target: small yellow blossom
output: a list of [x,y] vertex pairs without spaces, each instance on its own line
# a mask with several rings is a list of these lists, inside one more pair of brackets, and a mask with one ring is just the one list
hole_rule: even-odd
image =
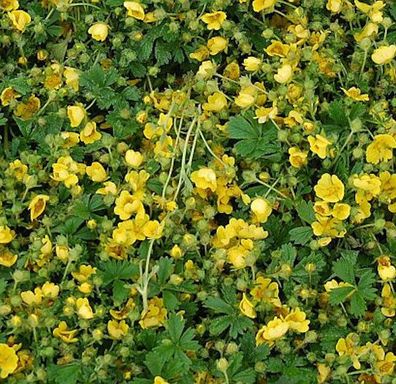
[[107,24],[102,22],[98,22],[93,25],[88,29],[88,33],[91,35],[94,40],[102,42],[106,40],[107,36],[108,36],[109,28]]
[[10,11],[15,10],[19,8],[19,4],[18,0],[0,0],[0,9],[4,11]]
[[306,314],[298,308],[297,308],[293,310],[285,317],[285,320],[288,324],[290,330],[301,333],[306,333],[309,329],[309,325],[310,321],[306,319]]
[[380,134],[375,136],[373,142],[367,147],[366,152],[366,159],[369,163],[376,164],[382,161],[388,161],[393,158],[393,154],[392,150],[396,147],[396,139],[389,134]]
[[284,64],[278,69],[277,74],[274,75],[274,78],[278,83],[283,84],[287,83],[292,79],[293,75],[293,70],[290,64]]
[[142,312],[141,316],[141,320],[139,322],[140,326],[144,329],[161,326],[163,326],[166,320],[167,316],[167,311],[164,306],[163,299],[159,298],[155,296],[151,299],[149,301],[147,310]]
[[208,13],[204,14],[201,18],[202,21],[207,24],[208,31],[209,30],[219,30],[221,27],[224,21],[226,20],[227,16],[223,11],[216,11],[218,12]]
[[78,127],[84,119],[86,116],[86,111],[84,107],[80,104],[75,105],[67,107],[67,114],[70,121],[71,128],[72,127]]
[[76,307],[78,316],[83,319],[87,320],[88,319],[92,319],[94,316],[93,311],[87,298],[78,298],[76,302]]
[[11,242],[15,237],[15,231],[11,230],[8,226],[3,226],[0,226],[0,244],[7,244]]
[[352,87],[347,90],[343,88],[341,88],[342,90],[345,94],[347,96],[353,100],[358,101],[369,101],[369,95],[367,94],[361,94],[361,90],[360,89],[355,87]]
[[167,381],[160,376],[155,376],[153,384],[170,384]]
[[93,162],[91,165],[86,167],[86,173],[91,180],[95,182],[102,182],[106,180],[107,179],[107,175],[106,171],[100,162]]
[[392,280],[396,278],[396,267],[391,264],[391,261],[389,256],[382,256],[377,259],[378,265],[377,269],[380,277],[383,281],[388,281]]
[[243,297],[241,301],[240,300],[239,308],[242,314],[248,317],[253,319],[256,318],[256,312],[253,304],[247,298],[245,293],[243,293]]
[[263,10],[271,8],[275,5],[277,0],[254,0],[253,3],[253,9],[255,12],[259,12]]
[[331,175],[327,173],[323,174],[314,188],[316,195],[323,200],[327,202],[337,202],[343,199],[344,195],[344,186],[342,182],[336,175]]
[[89,121],[91,122],[88,122],[80,133],[80,140],[85,144],[91,144],[101,139],[102,135],[101,133],[97,131],[96,124],[97,123],[93,121]]
[[371,58],[375,64],[379,65],[383,65],[389,63],[395,58],[396,54],[396,45],[391,45],[389,46],[383,46],[376,49],[374,51],[371,57]]
[[1,379],[5,379],[17,369],[18,363],[18,357],[15,350],[7,345],[2,343],[1,345],[0,343],[0,377]]
[[310,145],[310,150],[314,153],[318,155],[321,159],[325,159],[327,155],[327,146],[331,144],[331,143],[328,139],[321,135],[318,134],[314,136],[308,136],[308,141]]
[[16,263],[18,256],[14,254],[10,251],[6,249],[0,249],[0,265],[4,266],[5,267],[10,267]]
[[254,72],[259,70],[262,64],[262,60],[258,58],[251,56],[247,57],[249,58],[244,59],[243,64],[244,68],[249,72]]
[[267,199],[261,198],[255,198],[251,203],[251,209],[254,215],[253,220],[254,222],[265,223],[270,215],[272,211],[272,208],[270,204]]
[[110,320],[107,324],[107,329],[110,336],[113,340],[119,340],[126,336],[128,332],[129,328],[128,324],[124,320],[118,321],[114,320]]
[[53,331],[53,335],[61,340],[66,343],[74,343],[78,342],[78,338],[76,338],[76,336],[78,332],[78,330],[69,330],[66,322],[65,321],[61,321],[58,326]]
[[225,50],[227,48],[228,44],[227,40],[223,37],[219,36],[217,36],[208,40],[207,45],[210,55],[216,55],[221,52]]
[[326,5],[326,9],[336,14],[340,12],[342,8],[344,0],[328,0]]
[[300,168],[305,165],[307,164],[307,158],[308,154],[306,151],[302,151],[297,147],[292,147],[288,149],[289,157],[289,161],[292,166],[296,168]]
[[191,175],[191,179],[192,181],[198,188],[203,189],[209,189],[213,192],[215,192],[217,188],[217,186],[216,173],[210,168],[202,168],[197,171],[192,172]]
[[127,150],[127,152],[125,154],[125,160],[127,164],[133,168],[139,168],[141,164],[142,164],[144,159],[142,154],[140,152],[132,150]]
[[22,10],[15,10],[13,11],[12,11],[8,14],[11,21],[14,27],[15,28],[19,31],[23,32],[27,26],[31,21],[31,17],[30,17],[29,13],[26,12]]
[[46,207],[46,204],[49,199],[49,195],[38,194],[40,195],[35,196],[30,203],[28,208],[30,212],[30,217],[31,221],[35,220],[38,217],[43,213]]
[[341,203],[336,203],[334,206],[332,212],[331,210],[331,215],[337,219],[340,220],[345,220],[349,217],[351,209],[350,205],[349,204]]
[[286,334],[289,329],[289,323],[282,319],[277,317],[276,316],[273,320],[269,321],[267,325],[263,326],[258,332],[256,336],[256,346],[261,344],[266,343],[272,344],[276,340],[282,338]]
[[127,1],[123,3],[124,6],[127,10],[127,15],[134,18],[138,20],[144,20],[145,16],[144,7],[143,9],[142,5],[137,2],[131,1]]

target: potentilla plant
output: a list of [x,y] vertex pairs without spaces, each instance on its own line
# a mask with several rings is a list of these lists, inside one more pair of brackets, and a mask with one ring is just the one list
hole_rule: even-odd
[[396,146],[396,6],[393,1],[301,0],[146,0],[136,1],[104,0],[0,0],[0,381],[5,383],[262,384],[353,384],[396,384],[396,311],[396,179],[394,153]]

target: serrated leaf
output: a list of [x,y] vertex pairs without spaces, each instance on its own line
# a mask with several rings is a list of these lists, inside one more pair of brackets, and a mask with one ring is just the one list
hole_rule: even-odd
[[311,227],[306,226],[308,227],[300,227],[294,228],[289,231],[290,239],[293,242],[297,244],[303,245],[309,242],[312,238],[313,233]]
[[48,378],[50,382],[58,384],[76,384],[80,376],[81,369],[81,365],[77,363],[65,365],[50,365],[47,369]]
[[231,118],[228,124],[228,130],[229,136],[233,139],[254,139],[259,137],[260,133],[258,129],[250,124],[245,118],[241,116]]
[[230,305],[228,304],[220,298],[216,297],[210,297],[205,301],[204,306],[207,308],[212,309],[215,313],[219,313],[230,314],[234,313],[234,308]]
[[363,316],[367,308],[365,301],[361,294],[357,292],[351,297],[350,308],[351,314],[356,316],[358,317]]
[[313,203],[310,201],[301,200],[295,204],[295,207],[300,218],[302,220],[309,224],[312,224],[315,220],[315,215],[313,207]]
[[352,286],[344,286],[346,287],[341,287],[332,289],[330,292],[330,304],[335,305],[345,302],[345,301],[352,292],[356,290],[356,288]]
[[355,276],[354,267],[356,263],[356,256],[352,253],[344,253],[342,257],[336,261],[333,265],[333,271],[336,275],[338,277],[344,281],[354,285],[355,283]]

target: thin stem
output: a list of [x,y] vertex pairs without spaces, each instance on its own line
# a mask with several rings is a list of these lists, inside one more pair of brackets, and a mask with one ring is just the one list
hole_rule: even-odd
[[286,199],[289,199],[289,197],[278,190],[272,186],[264,182],[257,178],[255,180],[256,182],[265,186],[271,190],[272,190],[281,196]]
[[198,132],[202,139],[206,147],[211,155],[215,158],[225,167],[227,166],[212,150],[206,140],[203,134],[199,129]]

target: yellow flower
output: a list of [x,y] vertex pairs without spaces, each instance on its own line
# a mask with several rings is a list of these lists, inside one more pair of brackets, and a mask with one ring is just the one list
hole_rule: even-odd
[[262,276],[258,276],[255,282],[255,287],[249,292],[255,300],[263,301],[263,302],[272,304],[277,307],[281,307],[281,303],[279,297],[279,287],[276,282],[272,282],[270,278],[265,278]]
[[377,372],[376,376],[377,382],[381,382],[381,377],[393,375],[395,367],[396,357],[396,355],[392,352],[388,352],[382,361],[378,361],[374,363],[375,368]]
[[326,5],[326,9],[332,12],[333,13],[338,13],[341,11],[343,4],[343,0],[328,0]]
[[59,290],[60,290],[59,286],[51,282],[46,282],[41,286],[42,293],[46,298],[55,299],[57,296],[58,298]]
[[256,101],[257,91],[255,87],[249,85],[247,86],[242,88],[240,92],[236,98],[235,99],[235,104],[242,108],[247,108],[253,105],[254,105],[255,101]]
[[171,257],[172,257],[177,260],[179,259],[183,256],[183,252],[181,248],[177,245],[177,244],[173,246],[169,253]]
[[67,85],[71,87],[73,90],[77,92],[79,89],[79,72],[77,69],[70,67],[65,67],[65,69],[63,73],[64,78],[65,76],[65,81]]
[[91,144],[101,139],[102,135],[101,133],[96,130],[96,122],[92,121],[91,121],[89,122],[88,122],[80,133],[80,137],[81,141],[85,144]]
[[253,9],[255,12],[259,12],[265,9],[271,8],[275,5],[277,0],[254,0],[253,3]]
[[78,340],[75,336],[77,335],[78,331],[79,330],[68,330],[68,327],[66,322],[65,321],[61,321],[58,326],[53,331],[53,335],[61,340],[66,343],[73,343],[78,342]]
[[385,283],[381,292],[382,304],[382,306],[381,311],[384,316],[389,317],[394,317],[396,314],[396,296],[392,291],[390,284],[386,283]]
[[104,168],[101,163],[97,162],[93,162],[91,165],[86,167],[86,173],[91,180],[95,182],[102,182],[106,180],[107,176],[106,170]]
[[96,268],[89,265],[80,265],[79,270],[78,272],[72,272],[72,276],[79,282],[82,283],[87,281],[90,277],[91,276],[96,273]]
[[357,42],[361,42],[363,39],[371,37],[372,35],[376,35],[378,32],[378,26],[376,23],[368,22],[364,28],[358,33],[356,33],[355,32],[354,37]]
[[162,236],[163,228],[163,224],[160,223],[156,220],[152,220],[154,221],[149,221],[143,225],[143,235],[150,239],[158,239]]
[[269,56],[273,56],[286,57],[289,52],[290,48],[289,45],[283,43],[277,40],[272,40],[270,45],[265,49],[265,51]]
[[0,244],[7,244],[11,242],[14,238],[16,233],[7,226],[0,226]]
[[208,97],[208,102],[203,104],[203,108],[205,111],[214,112],[219,112],[223,110],[223,109],[227,107],[227,102],[226,98],[223,94],[219,92],[216,92],[209,96]]
[[126,336],[128,332],[129,328],[128,324],[124,320],[118,321],[114,320],[110,320],[107,324],[107,329],[110,336],[113,340],[119,340]]
[[306,151],[302,151],[297,147],[292,147],[288,149],[289,157],[289,161],[292,166],[296,168],[300,168],[305,165],[307,164],[307,157],[308,153]]
[[30,217],[31,221],[35,220],[38,217],[43,213],[46,207],[46,203],[49,199],[49,195],[38,194],[40,195],[35,196],[30,203],[28,208],[30,211]]
[[76,302],[77,313],[80,318],[85,319],[92,319],[94,316],[93,311],[91,307],[87,298],[78,298]]
[[131,217],[133,213],[144,212],[144,208],[142,202],[128,192],[124,190],[125,191],[121,191],[120,196],[115,200],[116,205],[114,211],[115,214],[119,216],[121,220],[127,220]]
[[155,376],[153,384],[170,384],[167,381],[160,376]]
[[306,319],[306,314],[298,308],[297,308],[293,310],[286,316],[285,320],[288,324],[290,330],[298,332],[303,333],[307,332],[309,329],[309,325],[310,321]]
[[78,127],[84,119],[86,115],[86,113],[85,108],[81,105],[75,105],[73,106],[68,106],[67,109],[67,114],[70,121],[71,128],[72,127]]
[[370,144],[368,146],[366,150],[366,159],[369,163],[376,164],[382,161],[388,161],[393,158],[393,154],[392,150],[396,147],[396,139],[392,136],[388,134],[379,134],[374,137],[374,141]]
[[239,308],[242,314],[248,317],[253,319],[256,318],[256,312],[254,306],[247,298],[245,293],[243,293],[243,297],[241,301],[240,300]]
[[30,290],[21,292],[20,296],[23,302],[30,306],[36,305],[40,305],[42,301],[43,294],[41,288],[37,287],[34,290],[34,292]]
[[202,168],[197,171],[192,172],[191,175],[191,179],[192,181],[196,186],[197,187],[201,189],[209,189],[213,192],[215,192],[217,188],[217,180],[215,171],[210,168]]
[[380,277],[383,281],[387,281],[395,279],[396,275],[396,270],[395,266],[392,265],[391,262],[390,258],[387,256],[382,256],[377,259],[378,265],[377,269]]
[[331,215],[335,218],[339,220],[345,220],[349,217],[351,209],[350,205],[349,204],[341,203],[336,203],[334,206],[332,212],[331,210]]
[[17,260],[18,257],[6,249],[0,249],[0,265],[7,267],[12,267],[10,266],[14,265]]
[[356,101],[369,101],[369,95],[367,94],[361,94],[361,90],[360,89],[355,87],[352,87],[347,90],[343,88],[341,88],[345,94],[346,95],[350,98]]
[[213,77],[213,76],[216,72],[217,67],[216,64],[211,61],[207,60],[202,62],[196,74],[197,79],[202,79],[207,80]]
[[256,345],[262,344],[266,342],[272,344],[273,341],[282,338],[287,332],[289,328],[289,323],[280,318],[276,317],[273,320],[269,321],[267,325],[263,326],[258,332],[256,336]]
[[74,132],[61,132],[61,136],[64,141],[63,148],[70,148],[76,145],[80,142],[80,136],[78,133]]
[[26,12],[22,10],[15,10],[13,11],[12,11],[8,14],[10,19],[11,20],[14,27],[18,30],[22,32],[24,31],[27,25],[31,22],[31,18],[29,14]]
[[352,333],[348,334],[346,338],[340,338],[336,345],[336,350],[340,356],[344,355],[349,356],[352,362],[355,369],[360,369],[361,365],[359,361],[361,350],[358,346],[357,340],[358,336]]
[[6,378],[16,370],[18,365],[18,357],[14,349],[5,344],[1,343],[3,344],[0,344],[0,378],[4,379]]
[[108,181],[103,183],[104,187],[97,190],[96,193],[102,195],[116,195],[117,193],[117,188],[116,184],[110,181]]
[[143,162],[143,156],[140,152],[132,150],[127,150],[127,151],[125,154],[125,160],[127,164],[133,168],[139,168],[140,166]]
[[253,221],[261,223],[265,223],[270,215],[272,211],[272,208],[267,199],[261,198],[255,198],[252,202],[250,207],[254,215],[253,220]]
[[331,175],[327,173],[322,175],[317,184],[314,188],[316,196],[327,202],[337,202],[343,199],[344,195],[344,186],[342,182],[336,175]]
[[355,0],[354,2],[356,7],[362,12],[369,16],[371,20],[372,21],[376,23],[381,23],[383,19],[383,16],[381,10],[385,7],[385,3],[382,1],[377,1],[375,2],[371,5]]
[[163,326],[166,320],[167,315],[167,311],[163,303],[163,299],[159,298],[156,296],[149,300],[148,309],[142,312],[141,316],[141,320],[139,322],[140,326],[144,329],[161,326]]
[[392,45],[388,46],[383,46],[376,49],[374,51],[371,57],[374,63],[379,65],[383,65],[389,63],[393,60],[396,55],[396,45]]
[[262,60],[258,58],[251,56],[247,57],[249,58],[244,59],[243,64],[244,68],[248,71],[250,72],[254,72],[259,70],[262,64]]
[[20,102],[18,103],[14,114],[24,120],[27,120],[33,117],[40,108],[41,103],[39,98],[33,95],[28,98],[27,102]]
[[323,136],[318,134],[314,136],[316,137],[310,136],[308,136],[308,141],[310,145],[310,150],[314,153],[316,154],[322,159],[326,158],[327,150],[327,146],[331,144],[331,142]]
[[2,9],[4,11],[10,11],[15,10],[19,8],[19,4],[18,0],[0,0],[0,9]]
[[143,8],[142,5],[136,2],[127,1],[123,3],[124,6],[127,10],[127,15],[134,18],[138,20],[144,20],[145,16],[145,13]]
[[331,372],[331,368],[326,365],[322,363],[318,363],[317,365],[318,375],[318,384],[322,384],[326,382],[329,377]]
[[209,30],[219,30],[226,19],[227,17],[226,13],[225,13],[221,11],[216,11],[218,12],[208,13],[204,14],[201,18],[202,21],[207,24],[208,31]]
[[105,41],[108,35],[109,29],[109,28],[107,24],[102,22],[98,22],[93,25],[88,29],[88,33],[91,35],[94,40],[99,41]]
[[208,40],[207,45],[210,55],[216,55],[226,49],[228,44],[227,40],[223,37],[219,36],[217,36]]
[[292,79],[293,74],[293,70],[290,64],[284,64],[278,69],[277,74],[274,75],[274,79],[279,83],[284,84],[288,82]]
[[262,124],[268,121],[269,120],[275,119],[278,113],[278,109],[274,104],[273,106],[268,108],[262,107],[257,108],[255,112],[256,117],[254,118],[257,118],[259,123]]
[[198,61],[202,61],[208,58],[209,56],[209,51],[207,47],[203,45],[201,45],[198,49],[190,54],[189,57]]
[[13,101],[17,98],[21,96],[11,87],[6,87],[1,93],[0,99],[1,101],[2,106],[7,106]]

